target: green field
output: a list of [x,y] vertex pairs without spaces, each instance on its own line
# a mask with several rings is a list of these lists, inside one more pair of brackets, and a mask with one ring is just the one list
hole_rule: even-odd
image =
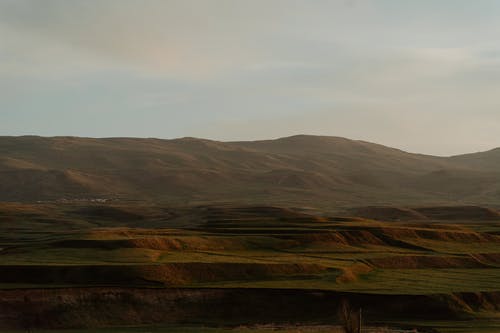
[[[203,279],[202,273],[177,280],[165,280],[151,272],[145,274],[152,285],[199,287],[239,287],[320,289],[377,293],[433,294],[438,293],[484,291],[498,291],[500,278],[500,237],[493,234],[500,229],[500,223],[488,221],[488,233],[481,230],[484,223],[470,223],[452,224],[440,222],[418,225],[401,222],[379,222],[355,218],[344,220],[312,217],[307,215],[277,212],[278,216],[259,216],[259,212],[242,213],[225,209],[215,213],[199,210],[182,226],[171,228],[179,221],[163,221],[163,228],[149,228],[158,223],[159,216],[128,221],[130,226],[112,227],[105,217],[90,218],[73,213],[75,207],[58,207],[59,211],[39,214],[52,214],[56,216],[43,219],[35,213],[19,218],[12,213],[17,224],[1,223],[4,230],[0,253],[4,269],[13,266],[73,267],[78,266],[109,266],[141,276],[141,269],[154,266],[168,270],[172,264],[194,265],[201,263],[209,263],[223,270],[254,266],[262,270],[271,269],[261,274],[227,274],[215,271],[209,279]],[[298,264],[305,267],[287,270],[282,266]],[[72,282],[61,280],[48,285],[68,285]],[[37,284],[32,281],[19,280],[15,283]],[[284,269],[272,270],[279,264]],[[84,278],[76,284],[86,284]],[[8,281],[1,281],[8,289]],[[87,284],[95,284],[90,279]]]
[[[311,211],[265,207],[203,206],[173,209],[154,205],[125,205],[37,204],[30,205],[4,204],[0,209],[0,286],[2,290],[99,287],[202,288],[230,289],[244,288],[330,291],[378,295],[451,295],[463,293],[494,293],[500,291],[500,221],[379,221],[354,217],[332,217]],[[495,316],[498,303],[482,298],[471,305],[461,300],[454,301],[468,316]],[[444,332],[467,332],[467,327],[446,328],[439,329]],[[493,332],[495,328],[485,326],[480,332]]]

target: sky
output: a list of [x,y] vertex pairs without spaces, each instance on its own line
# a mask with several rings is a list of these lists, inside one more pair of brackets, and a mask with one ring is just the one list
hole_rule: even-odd
[[500,0],[331,0],[178,0],[0,0],[0,135],[19,135],[113,137],[118,136],[172,138],[190,136],[226,141],[268,139],[300,134],[329,135],[375,142],[413,152],[446,156],[500,147]]

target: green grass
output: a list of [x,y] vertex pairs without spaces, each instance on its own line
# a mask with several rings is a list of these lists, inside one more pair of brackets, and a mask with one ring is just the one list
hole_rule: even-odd
[[[324,273],[252,278],[236,281],[222,279],[207,281],[187,281],[179,287],[217,287],[321,289],[370,293],[417,294],[488,291],[500,291],[500,263],[491,262],[480,268],[455,267],[447,269],[433,269],[425,266],[414,269],[381,269],[373,266],[370,271],[357,272],[347,281],[338,279],[343,272],[370,259],[398,256],[465,256],[476,253],[500,253],[500,237],[496,240],[462,242],[438,238],[439,232],[500,233],[500,222],[407,222],[381,222],[361,219],[309,218],[305,215],[268,216],[223,209],[213,217],[202,209],[181,209],[170,215],[160,207],[131,207],[134,212],[144,212],[145,218],[138,221],[122,221],[87,217],[74,214],[82,207],[67,205],[35,205],[25,212],[23,207],[15,205],[4,211],[4,220],[0,220],[0,250],[0,269],[8,265],[124,265],[137,266],[175,263],[252,264],[315,264],[325,268]],[[90,240],[108,242],[119,240],[166,240],[180,245],[176,248],[163,249],[154,245],[138,247],[121,247],[109,249],[95,247],[85,248],[58,247],[53,243],[63,240]],[[428,233],[430,237],[414,237],[405,232],[412,230],[421,233]],[[1,289],[24,284],[20,283],[0,284]]]
[[[227,216],[211,220],[195,210],[182,211],[176,218],[162,217],[160,208],[156,207],[152,217],[130,223],[128,227],[118,221],[88,219],[72,214],[73,207],[52,206],[33,215],[12,216],[10,220],[0,220],[0,271],[11,265],[80,266],[88,265],[122,266],[124,275],[140,270],[145,265],[188,264],[200,264],[213,264],[219,271],[210,271],[210,279],[200,274],[191,279],[187,277],[176,285],[161,285],[151,271],[133,281],[117,282],[126,287],[145,286],[156,288],[171,287],[200,288],[267,288],[321,290],[376,294],[419,295],[500,291],[500,262],[486,262],[484,267],[467,268],[459,267],[437,269],[426,267],[410,269],[382,269],[370,264],[368,260],[395,256],[466,257],[470,254],[500,253],[500,237],[496,240],[489,236],[480,241],[455,241],[439,236],[439,232],[500,233],[500,223],[490,221],[483,223],[429,223],[381,222],[359,219],[340,221],[333,219],[296,219],[284,217]],[[271,327],[258,327],[220,328],[197,326],[150,326],[79,330],[57,330],[58,333],[158,333],[162,332],[207,333],[260,333],[276,331]],[[466,322],[419,322],[414,324],[437,328],[441,333],[500,333],[499,321],[478,320]],[[288,273],[259,274],[262,266],[275,265],[318,265],[323,269]],[[136,241],[140,246],[131,245],[105,248],[107,246],[85,247],[58,246],[59,241],[84,240],[103,241],[99,245],[122,244],[116,241]],[[0,289],[74,287],[62,280],[55,283],[38,284],[18,282],[2,283],[0,273]],[[277,332],[336,332],[324,327],[283,327]],[[229,264],[241,264],[245,267],[240,275],[226,274]],[[413,229],[418,234],[428,234],[428,237],[415,237],[409,232]],[[84,279],[77,286],[93,286]],[[36,330],[47,333],[51,331]]]
[[296,279],[288,278],[259,281],[229,281],[213,283],[205,283],[191,284],[191,287],[241,288],[275,288],[298,289],[329,290],[378,294],[405,294],[410,295],[445,294],[459,292],[500,291],[500,269],[398,269],[394,270],[379,270],[363,275],[356,281],[348,283],[337,283],[338,271],[328,274],[312,275],[305,279],[298,277]]

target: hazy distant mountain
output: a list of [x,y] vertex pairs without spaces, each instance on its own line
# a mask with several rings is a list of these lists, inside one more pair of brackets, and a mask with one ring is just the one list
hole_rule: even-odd
[[376,144],[333,137],[299,135],[275,140],[244,142],[221,142],[192,138],[170,140],[123,138],[100,139],[67,137],[0,137],[0,201],[29,201],[38,200],[108,198],[167,201],[176,203],[230,201],[234,202],[288,204],[326,207],[334,205],[472,203],[491,204],[500,203],[500,150],[444,158],[410,153]]

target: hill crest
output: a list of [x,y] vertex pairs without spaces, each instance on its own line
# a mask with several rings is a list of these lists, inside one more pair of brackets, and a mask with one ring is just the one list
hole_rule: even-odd
[[54,200],[64,198],[110,198],[178,202],[208,202],[231,201],[246,203],[298,204],[309,206],[404,204],[494,204],[500,200],[500,172],[495,168],[500,162],[500,149],[487,152],[449,157],[441,157],[411,153],[369,142],[328,136],[297,135],[271,140],[224,142],[189,137],[169,140],[152,138],[97,138],[24,136],[20,137],[0,137],[0,200],[13,201]]

